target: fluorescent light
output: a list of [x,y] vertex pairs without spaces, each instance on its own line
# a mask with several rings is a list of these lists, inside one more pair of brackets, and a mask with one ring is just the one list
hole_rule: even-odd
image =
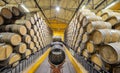
[[56,11],[60,11],[60,7],[58,5],[56,8]]
[[81,9],[85,9],[86,6],[84,4]]
[[30,12],[27,7],[23,4],[20,4],[20,5],[25,11],[26,12]]
[[118,1],[120,0],[116,1],[112,3],[103,9],[108,9],[113,6],[117,3],[120,2]]

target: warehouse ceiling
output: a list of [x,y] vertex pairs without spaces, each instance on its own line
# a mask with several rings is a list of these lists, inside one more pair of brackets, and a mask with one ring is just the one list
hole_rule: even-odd
[[[88,9],[90,9],[94,11],[95,9],[97,10],[105,8],[106,6],[114,1],[117,1],[115,0],[1,0],[0,3],[1,6],[9,4],[17,4],[21,3],[25,4],[28,9],[31,10],[39,11],[39,7],[40,8],[42,12],[41,11],[41,16],[48,22],[46,23],[52,24],[69,24],[69,23],[77,10],[80,8],[81,8],[85,5]],[[57,11],[56,8],[56,7],[58,7],[61,9]],[[64,30],[64,28],[61,28],[61,30]],[[52,28],[55,29],[57,28]],[[56,26],[58,25],[54,25]]]

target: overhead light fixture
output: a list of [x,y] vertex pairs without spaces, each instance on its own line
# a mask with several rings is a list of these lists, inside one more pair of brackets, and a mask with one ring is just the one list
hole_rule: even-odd
[[20,4],[20,8],[21,6],[22,8],[25,12],[30,12],[27,7],[23,4]]
[[117,1],[116,1],[112,3],[103,9],[108,9],[113,6],[117,3],[120,2],[119,0]]
[[60,7],[58,5],[56,8],[56,11],[60,12],[58,11],[60,11]]

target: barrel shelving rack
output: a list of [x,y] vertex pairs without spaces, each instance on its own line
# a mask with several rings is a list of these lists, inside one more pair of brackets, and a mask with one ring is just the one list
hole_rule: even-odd
[[1,68],[0,71],[2,73],[19,73],[23,71],[27,68],[34,62],[37,60],[35,59],[38,59],[50,46],[51,45],[47,45],[47,46],[43,48],[39,51],[38,51],[33,54],[29,55],[30,57],[27,59],[23,58],[18,65],[14,67],[8,66]]

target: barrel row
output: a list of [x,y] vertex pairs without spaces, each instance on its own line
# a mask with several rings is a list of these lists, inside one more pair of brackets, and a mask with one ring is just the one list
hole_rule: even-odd
[[[24,59],[28,59],[30,55],[35,53],[35,52],[39,51],[48,45],[52,40],[52,32],[48,26],[45,22],[40,16],[38,12],[36,12],[36,13],[30,16],[30,18],[23,19],[23,17],[17,18],[14,20],[14,22],[6,23],[2,23],[0,26],[0,37],[1,35],[0,40],[0,53],[1,51],[0,58],[0,67],[7,66],[13,66],[13,67],[17,65],[18,64],[20,60]],[[9,19],[9,21],[13,21],[13,19],[18,16],[13,16]],[[10,10],[8,7],[7,9],[10,11]],[[20,10],[17,7],[18,11]],[[6,13],[5,17],[7,15]],[[2,15],[1,15],[2,17],[4,16]],[[23,16],[28,16],[26,15],[25,15]],[[6,19],[5,21],[7,22]],[[11,14],[13,15],[13,13]],[[0,21],[1,23],[1,19]],[[8,13],[9,15],[9,12]]]
[[[65,32],[65,41],[74,51],[80,55],[82,55],[85,59],[86,60],[91,62],[95,64],[95,68],[98,70],[104,69],[109,71],[113,70],[113,72],[115,72],[114,69],[116,69],[112,66],[116,64],[119,65],[119,52],[118,54],[119,49],[118,48],[120,44],[119,45],[120,39],[119,22],[119,17],[120,13],[114,12],[109,13],[109,14],[103,14],[100,16],[95,15],[95,13],[85,9],[86,10],[81,10],[75,15],[79,15],[76,18],[78,19],[73,18],[74,21],[71,21],[71,22]],[[77,24],[73,24],[76,20],[78,21]],[[79,28],[75,28],[75,26],[81,27]],[[76,42],[73,41],[77,40],[76,41]],[[113,13],[112,15],[111,13]],[[111,15],[110,17],[110,13]],[[77,34],[77,38],[76,36]],[[76,32],[73,32],[74,31]]]

